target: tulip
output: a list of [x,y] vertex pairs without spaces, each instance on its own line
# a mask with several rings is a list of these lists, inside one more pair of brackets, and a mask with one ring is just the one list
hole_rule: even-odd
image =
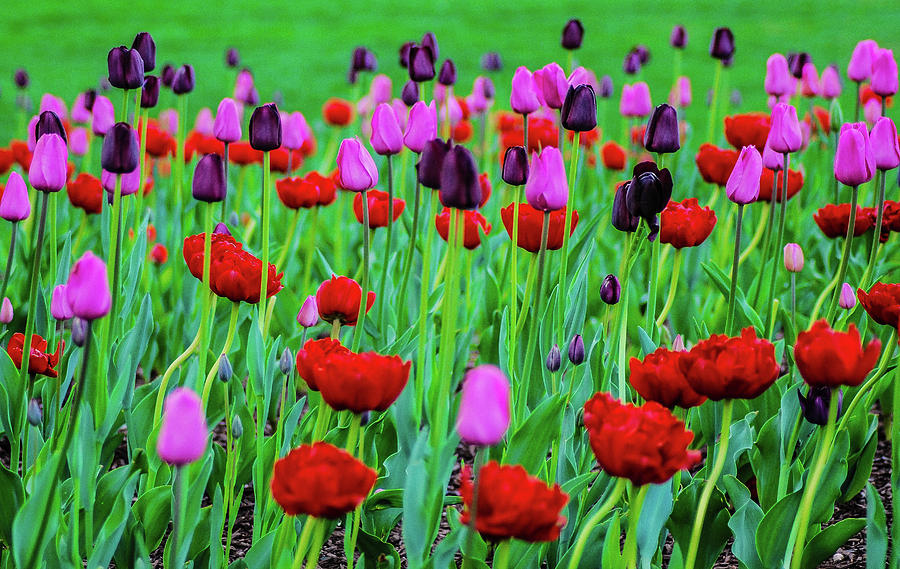
[[447,153],[442,162],[440,177],[440,200],[443,206],[466,210],[471,210],[477,208],[481,202],[482,192],[477,165],[471,152],[463,146],[453,146]]
[[664,167],[661,171],[653,161],[644,161],[634,166],[632,179],[627,186],[626,197],[626,205],[631,215],[645,219],[650,227],[651,231],[648,238],[651,242],[655,237],[658,230],[657,214],[663,211],[671,198],[673,183],[670,171]]
[[66,145],[62,138],[55,134],[47,134],[37,141],[28,173],[29,183],[33,188],[46,192],[58,192],[65,186],[68,173],[68,154]]
[[390,78],[387,75],[381,74],[373,76],[370,87],[370,94],[376,104],[384,103],[390,101],[392,97],[392,83]]
[[[831,397],[831,388],[824,386],[811,386],[806,396],[804,397],[800,388],[796,389],[802,413],[805,419],[812,424],[823,426],[827,424]],[[837,415],[840,416],[842,409],[842,390],[838,391],[838,408]]]
[[457,77],[457,73],[455,65],[451,59],[448,59],[443,62],[438,75],[438,83],[444,86],[451,86],[455,84]]
[[136,193],[140,187],[141,183],[139,169],[137,168],[128,173],[118,175],[114,173],[104,170],[101,171],[101,184],[103,188],[107,193],[107,198],[110,205],[114,204],[114,194],[116,185],[117,177],[118,176],[120,185],[120,192],[122,196],[132,195]]
[[297,315],[297,323],[306,328],[307,328],[317,325],[319,318],[315,295],[309,295],[302,305]]
[[450,152],[451,146],[451,142],[438,139],[434,139],[425,143],[416,166],[417,176],[419,183],[426,187],[433,189],[440,189],[441,185],[441,178],[442,166],[446,155]]
[[187,94],[193,91],[195,84],[195,76],[193,66],[189,64],[183,64],[175,73],[172,83],[172,91],[177,95]]
[[631,51],[627,53],[623,63],[623,70],[626,75],[635,75],[640,71],[641,63],[640,55],[636,51]]
[[403,148],[404,138],[399,124],[396,115],[391,107],[385,103],[380,103],[376,109],[372,117],[372,134],[370,140],[372,146],[376,153],[380,155],[391,155],[399,153]]
[[558,344],[554,344],[548,353],[545,362],[546,369],[552,373],[559,371],[561,364],[561,353]]
[[405,145],[414,152],[421,153],[427,143],[436,137],[437,129],[437,121],[434,101],[429,105],[422,101],[418,101],[410,108],[406,130],[403,139]]
[[29,75],[25,69],[20,68],[15,71],[14,76],[14,82],[19,89],[26,89],[29,84]]
[[34,126],[34,137],[35,141],[39,140],[44,134],[56,134],[61,137],[64,143],[67,143],[67,134],[59,117],[54,111],[44,111],[40,113],[37,121]]
[[201,134],[206,137],[213,136],[213,127],[214,121],[211,110],[207,107],[203,107],[198,113],[195,121],[193,130]]
[[409,79],[404,85],[401,92],[401,99],[407,107],[411,107],[415,105],[415,103],[419,101],[419,90],[418,83]]
[[574,87],[569,86],[560,113],[562,126],[568,130],[582,132],[593,130],[597,124],[597,104],[594,90],[590,85],[582,84]]
[[163,86],[171,89],[174,78],[176,71],[174,67],[171,64],[167,63],[162,67],[160,74],[160,81]]
[[720,27],[715,30],[711,40],[709,51],[711,57],[724,62],[732,58],[735,50],[733,31],[726,27]]
[[155,108],[158,102],[160,85],[159,78],[151,75],[147,75],[141,92],[141,96],[140,107],[144,109]]
[[785,103],[777,103],[773,109],[771,115],[771,127],[767,143],[773,151],[784,154],[798,151],[802,147],[803,139],[795,107]]
[[792,91],[794,82],[790,73],[787,60],[781,53],[775,53],[769,57],[766,64],[765,91],[770,95],[778,97],[788,94]]
[[436,56],[432,50],[426,46],[414,46],[410,48],[408,70],[410,79],[418,83],[432,80],[435,76],[435,72],[434,68]]
[[255,87],[253,77],[249,70],[245,69],[238,73],[235,83],[233,94],[233,98],[241,102],[246,105],[256,105],[258,102],[258,94]]
[[612,80],[609,75],[604,75],[600,80],[598,93],[600,97],[605,99],[611,97],[613,93],[614,89]]
[[155,70],[156,52],[156,45],[151,35],[147,32],[141,32],[136,35],[132,45],[132,50],[136,50],[141,56],[143,63],[144,72],[149,72]]
[[226,184],[223,158],[218,154],[205,154],[198,162],[195,168],[192,184],[192,195],[194,199],[209,203],[220,202],[224,200],[226,195]]
[[620,112],[623,116],[630,117],[644,117],[651,113],[652,107],[651,99],[648,85],[644,82],[638,82],[632,85],[624,85],[623,88],[620,101]]
[[26,415],[29,426],[38,427],[41,425],[43,417],[41,408],[36,399],[31,399],[28,406]]
[[104,139],[101,154],[101,165],[104,170],[117,174],[124,174],[132,172],[138,167],[140,150],[136,135],[129,124],[125,122],[119,122],[112,127]]
[[790,71],[793,77],[798,80],[802,78],[802,70],[805,65],[812,62],[810,54],[806,52],[790,52],[787,58]]
[[111,299],[106,264],[88,250],[73,266],[66,286],[66,297],[73,314],[84,320],[95,320],[104,316],[109,312],[111,305]]
[[842,89],[840,76],[837,67],[833,65],[829,65],[822,71],[821,78],[821,94],[824,99],[834,99],[840,96]]
[[51,301],[51,314],[54,319],[63,321],[71,319],[74,315],[73,311],[68,301],[67,292],[67,284],[56,285],[52,292]]
[[179,387],[166,397],[156,448],[161,459],[168,464],[180,467],[199,460],[205,453],[209,438],[205,415],[200,397],[189,388]]
[[[72,105],[71,116],[72,121],[79,123],[89,123],[91,119],[91,111],[85,100],[86,92],[82,92],[77,95],[75,100]],[[91,108],[96,97],[96,92],[93,90],[94,96],[90,101]]]
[[890,97],[897,93],[898,89],[898,66],[891,49],[880,49],[873,54],[871,81],[871,87],[874,92],[882,97]]
[[364,191],[375,187],[378,182],[378,171],[371,156],[357,137],[343,139],[336,159],[339,172],[339,183],[342,188],[351,191]]
[[858,42],[853,51],[847,70],[847,76],[854,82],[860,83],[867,79],[871,76],[874,56],[878,46],[874,40],[868,39]]
[[2,197],[0,197],[0,218],[14,223],[28,218],[31,212],[31,206],[26,185],[20,174],[13,170],[9,175]]
[[527,201],[533,208],[547,212],[558,210],[564,208],[568,201],[569,188],[562,155],[556,147],[545,147],[540,154],[533,152],[530,170],[526,184],[525,191]]
[[526,115],[534,112],[539,109],[541,105],[536,90],[536,86],[532,74],[526,67],[520,66],[515,73],[512,82],[512,88],[510,98],[510,104],[514,112]]
[[481,66],[483,70],[490,72],[494,72],[502,70],[503,66],[501,56],[496,52],[486,52],[481,59]]
[[673,153],[680,149],[680,138],[677,113],[673,107],[667,104],[661,104],[655,108],[649,120],[644,136],[643,144],[645,149],[650,152],[661,153]]
[[802,249],[797,243],[789,243],[784,246],[783,252],[784,254],[784,264],[787,271],[794,273],[802,271],[804,264],[804,257]]
[[687,33],[684,27],[685,26],[677,25],[672,30],[670,37],[670,45],[674,48],[679,49],[683,49],[686,47],[688,39]]
[[673,87],[669,97],[669,104],[683,109],[689,107],[692,101],[692,96],[691,83],[689,78],[685,76],[680,76]]
[[729,200],[740,205],[744,205],[757,201],[759,194],[759,182],[763,166],[762,158],[755,146],[744,146],[741,151],[735,166],[730,175],[726,184],[726,194]]
[[508,428],[510,421],[510,388],[508,379],[498,367],[491,365],[481,365],[470,370],[463,379],[462,393],[456,427],[457,432],[462,440],[469,444],[481,446],[490,446],[500,443]]
[[11,302],[7,296],[2,299],[2,304],[0,304],[0,324],[6,324],[10,323],[13,319],[14,315],[14,311]]
[[568,357],[571,363],[577,366],[584,362],[585,358],[585,349],[582,334],[575,334],[570,343],[568,349]]
[[583,40],[584,28],[579,19],[570,19],[565,25],[562,31],[561,44],[564,49],[571,50],[575,50],[580,48]]
[[614,305],[618,303],[621,295],[621,287],[619,281],[615,275],[608,274],[603,280],[600,287],[600,297],[603,302],[609,305]]
[[553,109],[561,109],[567,93],[569,85],[564,71],[557,63],[554,62],[547,65],[541,69],[540,81],[535,80],[535,87],[541,90],[544,100],[547,106]]
[[772,150],[767,140],[762,154],[763,162],[763,166],[766,168],[777,172],[783,170],[784,166],[784,162],[783,155]]
[[631,183],[630,180],[617,186],[614,197],[611,215],[611,222],[614,227],[620,231],[627,232],[633,232],[637,229],[640,219],[637,215],[633,215],[629,210],[627,204],[627,198],[628,190]]
[[107,60],[108,66],[108,79],[110,84],[114,87],[122,89],[135,89],[141,87],[144,81],[144,62],[140,53],[134,49],[129,49],[124,46],[119,46],[109,51]]
[[819,94],[820,88],[818,75],[814,63],[808,62],[802,67],[802,77],[801,75],[802,85],[801,91],[804,97],[813,97]]
[[217,109],[216,115],[213,127],[213,132],[216,139],[225,143],[231,143],[239,141],[242,135],[241,121],[236,100],[227,97],[222,99]]
[[858,186],[872,179],[876,166],[874,152],[869,140],[868,132],[864,123],[845,123],[841,128],[834,160],[834,174],[836,179],[847,186]]
[[844,282],[842,285],[839,301],[839,307],[849,310],[855,307],[857,300],[856,294],[852,286],[848,283]]
[[529,168],[527,152],[525,148],[521,146],[515,146],[507,148],[504,156],[502,172],[502,177],[503,181],[512,186],[519,186],[524,185],[527,181],[529,173]]
[[900,166],[900,146],[898,146],[898,131],[893,121],[887,117],[881,117],[875,123],[869,134],[870,145],[872,149],[877,169],[886,171]]
[[282,127],[280,117],[277,108],[274,104],[270,103],[258,107],[254,110],[249,123],[249,137],[251,147],[255,150],[266,152],[278,149],[282,144]]
[[95,101],[92,111],[92,130],[94,135],[99,136],[104,136],[115,123],[115,112],[112,102],[107,98],[99,94]]
[[299,112],[296,111],[286,116],[282,126],[283,134],[283,138],[282,142],[284,147],[290,150],[300,150],[303,146],[308,127],[304,116]]

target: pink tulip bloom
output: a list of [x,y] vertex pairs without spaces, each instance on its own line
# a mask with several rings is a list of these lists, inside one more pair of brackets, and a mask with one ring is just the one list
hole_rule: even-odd
[[283,122],[283,129],[282,145],[286,148],[293,150],[301,149],[305,141],[306,123],[305,117],[300,112],[296,111],[289,114]]
[[11,302],[8,297],[4,297],[0,306],[0,323],[5,324],[10,323],[13,319],[14,315],[14,311]]
[[20,174],[13,170],[9,175],[0,203],[0,217],[8,221],[15,222],[21,221],[29,217],[31,210],[31,204],[29,198],[26,184]]
[[846,282],[842,284],[841,293],[839,299],[839,306],[847,310],[853,309],[856,305],[857,299],[855,290],[850,284]]
[[883,97],[893,96],[898,90],[898,66],[891,49],[879,49],[874,55],[872,64],[871,83],[872,90],[877,94]]
[[754,146],[746,146],[742,148],[735,166],[726,183],[726,192],[728,199],[737,204],[745,205],[757,201],[759,193],[759,183],[763,166],[762,157]]
[[68,279],[66,290],[66,297],[74,315],[84,320],[95,320],[104,316],[110,312],[111,300],[106,264],[88,250],[73,266]]
[[450,99],[449,104],[444,104],[439,107],[439,112],[441,117],[441,121],[445,124],[448,120],[448,105],[449,107],[449,121],[452,126],[462,120],[463,114],[462,109],[457,99],[454,97]]
[[403,134],[393,109],[387,103],[380,103],[376,109],[372,117],[372,132],[370,140],[372,146],[376,153],[380,155],[391,155],[399,153],[403,148]]
[[[173,137],[177,135],[179,123],[179,117],[177,111],[174,109],[165,109],[160,112],[159,117],[159,123],[161,127]],[[98,95],[98,102],[100,98]],[[95,108],[96,110],[96,103]]]
[[784,155],[773,151],[770,147],[767,141],[762,154],[763,162],[764,167],[774,171],[783,170],[784,164]]
[[781,153],[790,153],[798,151],[803,146],[803,138],[799,123],[797,116],[796,108],[791,105],[784,103],[779,103],[772,109],[771,118],[771,127],[767,143],[773,151]]
[[315,295],[309,295],[301,306],[297,316],[297,323],[304,327],[308,328],[316,325],[319,320],[317,305]]
[[814,64],[811,62],[807,62],[802,69],[801,92],[804,97],[814,97],[819,94],[820,88],[818,74]]
[[45,111],[53,111],[61,120],[65,120],[68,116],[65,102],[60,98],[47,92],[41,98],[38,115]]
[[847,186],[858,186],[872,179],[876,166],[874,154],[869,139],[865,123],[843,123],[840,132],[834,162],[834,174],[836,179]]
[[900,146],[898,146],[898,132],[894,122],[889,117],[881,117],[875,123],[869,135],[870,145],[872,149],[877,169],[885,171],[900,166]]
[[374,188],[377,184],[379,178],[377,168],[371,156],[357,137],[343,139],[336,160],[339,171],[339,182],[341,187],[347,190],[359,192]]
[[680,76],[671,91],[669,97],[669,104],[682,109],[687,108],[692,103],[692,92],[690,79],[685,76]]
[[87,152],[89,145],[89,141],[87,129],[84,127],[74,127],[69,134],[69,146],[73,155],[80,156],[84,156]]
[[408,113],[409,111],[403,100],[394,98],[390,104],[401,130],[405,131],[407,125]]
[[778,97],[787,94],[792,90],[792,86],[794,79],[790,72],[787,59],[780,53],[774,53],[768,59],[766,64],[765,91],[770,95]]
[[[134,195],[140,188],[140,175],[139,168],[135,168],[132,172],[121,174],[121,196]],[[101,185],[110,195],[110,199],[115,191],[116,178],[116,174],[103,170],[101,171]]]
[[76,97],[72,105],[71,116],[72,121],[78,123],[90,123],[92,116],[91,111],[88,111],[84,104],[84,92],[80,92]]
[[796,273],[801,271],[804,266],[804,255],[802,249],[798,243],[789,243],[784,246],[783,252],[784,254],[784,264],[787,271]]
[[386,74],[377,74],[372,79],[370,87],[370,94],[375,104],[387,103],[392,99],[392,81]]
[[878,44],[873,40],[869,39],[858,42],[853,51],[847,70],[847,76],[853,81],[859,83],[869,78],[872,72],[872,66],[874,53],[878,48]]
[[71,307],[69,304],[67,296],[67,285],[63,284],[59,284],[53,289],[51,299],[51,314],[54,319],[62,321],[71,319],[74,315]]
[[213,136],[214,132],[214,119],[211,110],[207,107],[203,107],[198,113],[194,125],[194,130],[199,133],[205,136]]
[[863,114],[866,121],[869,125],[873,125],[882,117],[881,108],[881,103],[876,98],[871,98],[863,105]]
[[644,117],[650,114],[652,110],[652,104],[648,85],[644,82],[638,82],[632,85],[623,85],[622,94],[620,100],[620,112],[623,116],[630,117]]
[[485,112],[490,107],[491,103],[486,97],[484,93],[484,88],[486,79],[481,75],[474,80],[471,94],[465,99],[470,109],[473,114],[480,114]]
[[557,148],[549,146],[542,149],[541,153],[533,153],[525,191],[527,201],[533,208],[544,211],[555,211],[564,208],[568,201],[569,188],[562,155]]
[[830,100],[839,97],[842,91],[841,79],[837,67],[830,65],[823,70],[821,77],[821,93],[824,98]]
[[164,410],[158,437],[156,450],[162,460],[170,465],[183,466],[199,460],[205,453],[208,442],[209,435],[200,397],[189,388],[179,387],[172,391],[165,399]]
[[576,86],[582,84],[586,84],[591,85],[595,92],[600,93],[599,83],[595,75],[592,71],[580,65],[571,72],[568,78],[568,82],[570,86]]
[[213,126],[213,135],[220,141],[228,143],[232,143],[240,140],[242,135],[242,131],[240,115],[238,109],[238,105],[234,99],[225,97],[218,106]]
[[512,88],[510,98],[510,104],[513,111],[519,114],[529,114],[539,109],[541,104],[538,98],[535,82],[531,72],[525,66],[520,66],[515,72],[512,82]]
[[404,136],[404,144],[412,151],[418,153],[422,152],[426,143],[436,138],[437,134],[436,122],[437,120],[434,101],[429,106],[422,101],[418,101],[410,108],[407,127]]
[[481,446],[491,446],[500,442],[509,427],[510,419],[510,388],[508,379],[498,367],[491,365],[480,365],[467,373],[463,381],[461,400],[457,419],[456,430],[462,440],[470,444]]
[[558,63],[553,62],[543,67],[539,86],[543,95],[546,106],[555,109],[561,109],[569,86],[565,73]]
[[30,185],[36,189],[47,192],[57,192],[64,188],[67,180],[68,156],[66,144],[58,134],[45,134],[37,141],[28,174]]
[[92,119],[91,123],[93,134],[97,136],[104,136],[107,132],[115,123],[115,111],[112,102],[104,96],[98,94],[92,109]]

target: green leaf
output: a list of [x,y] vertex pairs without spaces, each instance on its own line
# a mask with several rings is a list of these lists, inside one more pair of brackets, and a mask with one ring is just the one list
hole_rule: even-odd
[[[27,567],[32,555],[39,560],[43,557],[42,553],[56,533],[59,523],[61,494],[55,478],[59,460],[66,460],[62,455],[54,455],[48,459],[33,481],[33,492],[26,500],[15,516],[12,523],[12,548],[16,567]],[[42,535],[37,535],[42,531]]]
[[841,430],[837,434],[815,495],[810,514],[810,524],[825,523],[830,520],[833,514],[835,502],[841,494],[841,487],[846,477],[847,471],[847,456],[849,444],[848,434],[845,430]]
[[[625,567],[625,560],[620,548],[621,529],[619,512],[615,511],[611,522],[605,534],[603,541],[601,567],[604,569],[620,569]],[[585,548],[585,553],[579,561],[579,568],[587,562],[587,566],[593,566],[591,560],[597,558],[589,553],[590,546]]]
[[401,565],[401,560],[399,554],[393,545],[381,540],[360,528],[358,535],[357,544],[362,555],[364,564],[363,565],[364,569],[372,569],[391,568],[400,569]]
[[866,488],[867,506],[866,535],[866,569],[880,569],[886,566],[886,560],[888,545],[887,527],[885,510],[880,497],[873,485],[869,483]]
[[782,561],[785,555],[792,528],[802,496],[802,489],[786,496],[775,504],[764,516],[759,523],[755,538],[758,555],[764,567],[774,567]]
[[[848,501],[861,492],[867,485],[872,469],[877,448],[878,440],[877,433],[873,432],[858,458],[853,465],[853,469],[842,492],[841,501]],[[874,416],[873,421],[878,421]]]
[[169,484],[152,488],[139,497],[133,506],[134,513],[144,530],[146,543],[150,550],[154,550],[159,546],[171,520],[171,504],[172,488]]
[[735,540],[732,546],[732,553],[749,569],[765,569],[759,557],[756,546],[755,539],[760,523],[764,516],[762,509],[752,500],[748,498],[735,512],[729,520],[728,525],[731,530]]
[[[104,519],[99,531],[93,540],[94,548],[87,567],[108,567],[113,556],[118,546],[127,521],[132,498],[134,494],[134,488],[137,482],[138,473],[134,471],[129,478],[126,488],[117,494],[113,505]],[[115,470],[127,470],[121,468]]]
[[559,421],[566,401],[561,397],[550,397],[542,401],[510,438],[504,458],[504,463],[515,464],[521,464],[529,473],[536,474],[546,462],[546,454],[553,439],[557,436],[559,429]]
[[13,472],[0,463],[0,537],[7,546],[11,545],[12,541],[12,523],[16,513],[22,505],[25,499],[23,483],[17,473]]
[[802,569],[814,569],[822,562],[832,556],[839,547],[845,543],[854,535],[864,528],[866,524],[866,520],[862,518],[850,518],[839,521],[824,529],[809,541],[804,549],[801,565]]

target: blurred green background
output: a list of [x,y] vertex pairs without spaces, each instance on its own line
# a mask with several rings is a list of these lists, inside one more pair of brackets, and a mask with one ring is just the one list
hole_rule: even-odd
[[580,17],[586,30],[583,48],[576,54],[579,62],[614,79],[617,94],[623,81],[622,62],[627,51],[636,44],[646,44],[652,58],[641,74],[650,84],[655,103],[663,101],[671,84],[673,53],[667,42],[673,24],[685,25],[690,36],[682,70],[693,79],[695,113],[712,81],[713,62],[707,53],[711,33],[716,26],[731,26],[737,43],[734,66],[727,78],[728,86],[742,91],[745,107],[766,108],[762,85],[766,59],[773,51],[809,51],[819,69],[832,61],[839,64],[843,73],[855,42],[869,36],[885,47],[899,48],[900,1],[823,2],[819,0],[771,1],[614,2],[593,0],[560,2],[521,0],[517,2],[463,2],[459,1],[399,2],[386,0],[306,2],[126,2],[119,0],[84,0],[69,2],[34,0],[7,6],[0,27],[0,139],[9,140],[14,123],[14,70],[21,66],[30,72],[35,105],[43,92],[50,91],[71,101],[77,92],[96,85],[106,73],[106,54],[111,47],[130,43],[137,31],[150,31],[158,44],[157,71],[165,62],[194,64],[198,83],[190,103],[191,115],[202,106],[213,106],[232,89],[234,73],[224,68],[224,52],[230,45],[241,51],[242,63],[253,70],[263,102],[280,90],[288,110],[302,110],[312,121],[318,118],[320,105],[328,96],[349,96],[346,74],[353,47],[364,44],[377,54],[379,70],[393,77],[397,94],[405,76],[396,56],[400,45],[430,30],[437,34],[441,58],[453,57],[459,71],[459,92],[468,92],[484,51],[498,51],[504,60],[504,72],[495,76],[499,100],[507,106],[509,77],[518,64],[533,69],[555,59],[564,65],[567,54],[559,45],[560,31],[567,18]]

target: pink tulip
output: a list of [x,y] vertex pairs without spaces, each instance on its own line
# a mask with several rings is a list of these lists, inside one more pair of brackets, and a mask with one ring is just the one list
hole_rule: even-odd
[[534,208],[544,211],[556,211],[567,205],[569,189],[562,155],[557,148],[549,146],[542,149],[541,153],[533,153],[528,177],[525,190],[527,202]]
[[189,388],[179,386],[166,397],[156,449],[161,459],[169,465],[183,466],[199,460],[205,453],[208,442],[209,435],[200,397]]
[[869,125],[873,125],[882,117],[880,101],[875,98],[871,98],[865,103],[863,109],[863,114],[866,121]]
[[[121,179],[121,196],[134,195],[140,188],[140,175],[139,168],[135,168],[132,172],[120,175]],[[109,194],[110,200],[115,190],[116,178],[116,174],[103,170],[101,171],[101,184],[105,191]]]
[[214,119],[211,110],[207,107],[203,107],[198,113],[194,125],[194,130],[199,133],[205,136],[213,136],[214,132]]
[[318,323],[319,317],[315,295],[309,295],[301,306],[297,316],[297,323],[306,328],[314,326]]
[[8,297],[4,297],[0,306],[0,323],[5,324],[10,323],[13,319],[14,315],[14,311],[11,302]]
[[305,117],[300,112],[296,111],[287,115],[287,119],[283,122],[283,130],[282,145],[286,148],[293,150],[301,149],[305,141],[306,125]]
[[69,146],[73,155],[80,156],[84,156],[87,152],[89,145],[89,140],[86,128],[82,127],[74,127],[69,134]]
[[400,99],[394,98],[390,104],[398,124],[401,128],[401,130],[405,130],[407,125],[408,109],[404,102]]
[[553,109],[561,109],[569,86],[565,73],[558,63],[553,62],[543,67],[539,86],[542,92],[544,100],[547,106]]
[[56,285],[52,292],[51,301],[51,314],[54,319],[62,321],[71,319],[74,315],[71,307],[69,304],[67,296],[67,284]]
[[80,92],[76,97],[72,105],[71,116],[72,121],[78,123],[90,123],[93,114],[84,106],[84,92]]
[[766,73],[764,85],[767,93],[776,97],[784,95],[791,91],[794,79],[790,72],[787,59],[780,53],[774,53],[768,59],[766,65]]
[[384,74],[378,74],[373,77],[370,86],[370,94],[375,104],[387,103],[392,99],[392,83],[390,77]]
[[869,135],[870,145],[872,149],[876,166],[877,169],[885,171],[900,166],[900,146],[898,146],[898,131],[893,121],[887,117],[881,117],[875,123]]
[[821,77],[821,93],[824,98],[829,100],[839,97],[842,91],[842,87],[839,72],[836,66],[830,65],[823,70]]
[[859,83],[869,78],[872,72],[872,67],[874,52],[878,48],[877,43],[873,40],[869,39],[858,42],[853,51],[847,70],[847,76],[853,81]]
[[512,88],[510,98],[510,104],[513,111],[519,114],[529,114],[539,109],[541,104],[536,91],[536,86],[531,72],[525,66],[519,66],[515,72],[512,82]]
[[778,153],[772,150],[769,145],[767,141],[762,154],[763,162],[764,167],[774,171],[782,170],[784,166],[784,158],[783,154]]
[[669,101],[670,105],[680,108],[687,108],[692,103],[692,92],[690,79],[685,76],[680,76],[671,91],[669,97]]
[[96,320],[108,314],[111,306],[111,299],[106,264],[88,250],[73,266],[68,279],[66,291],[66,297],[74,315],[84,320]]
[[620,112],[623,116],[630,117],[644,117],[650,114],[652,110],[652,104],[648,85],[644,82],[638,82],[632,85],[623,85],[622,94],[620,100]]
[[570,86],[576,86],[582,84],[586,84],[591,85],[595,92],[599,93],[600,89],[599,84],[595,75],[592,71],[584,67],[579,66],[571,72],[568,78],[568,82]]
[[791,105],[784,103],[779,103],[772,109],[771,118],[771,127],[767,143],[773,151],[781,153],[790,153],[798,151],[802,147],[803,141],[802,134],[797,116],[796,108]]
[[893,96],[898,90],[898,66],[891,49],[879,49],[874,55],[872,64],[871,83],[872,90],[877,94],[883,97]]
[[801,92],[804,97],[813,97],[819,95],[820,88],[818,74],[814,64],[812,62],[808,62],[802,67]]
[[99,136],[104,136],[107,132],[115,123],[115,111],[112,102],[104,96],[98,94],[92,109],[92,119],[91,123],[93,134]]
[[399,153],[403,148],[403,134],[393,109],[387,103],[380,103],[376,109],[372,117],[372,134],[370,140],[372,146],[376,153],[380,155],[391,155]]
[[363,117],[370,115],[373,110],[375,106],[374,99],[369,95],[367,94],[360,98],[356,105],[357,114]]
[[419,153],[424,149],[426,143],[436,138],[437,134],[436,122],[437,120],[434,101],[429,106],[422,101],[418,101],[410,108],[407,126],[403,141],[406,146],[414,152]]
[[67,117],[67,110],[65,102],[60,98],[47,92],[41,98],[38,115],[45,111],[53,111],[61,120],[65,120]]
[[457,99],[454,97],[450,99],[449,104],[445,104],[438,107],[442,122],[448,122],[448,105],[449,107],[449,120],[450,124],[454,125],[462,120],[463,114],[462,109]]
[[252,74],[248,70],[244,69],[237,74],[233,95],[234,99],[248,105],[254,98],[258,99]]
[[480,114],[486,111],[489,107],[491,102],[485,97],[484,91],[484,87],[486,79],[481,75],[474,80],[471,94],[466,99],[469,108],[473,114]]
[[222,99],[217,109],[215,120],[213,126],[213,135],[220,141],[228,143],[232,143],[240,140],[242,135],[241,119],[238,110],[238,105],[234,99],[227,98]]
[[0,217],[8,221],[15,222],[21,221],[29,217],[31,210],[31,206],[26,185],[20,174],[13,170],[9,175],[0,203]]
[[343,139],[336,160],[339,171],[339,182],[341,187],[347,190],[359,192],[374,188],[378,182],[378,171],[371,156],[357,137]]
[[178,112],[174,109],[165,109],[160,112],[159,117],[159,121],[161,128],[173,136],[177,135],[179,120]]
[[847,186],[858,186],[872,179],[876,166],[874,154],[869,139],[865,123],[843,123],[840,132],[834,162],[834,174],[836,179]]
[[726,183],[726,192],[728,199],[735,203],[744,205],[757,201],[759,193],[759,183],[763,166],[762,157],[754,146],[746,146],[742,148],[735,166]]
[[44,134],[36,144],[28,174],[29,182],[33,188],[47,192],[56,192],[62,190],[67,181],[68,153],[65,142],[58,134]]
[[783,252],[784,254],[784,264],[787,271],[796,273],[801,271],[804,266],[804,255],[801,247],[796,243],[789,243],[784,246]]
[[469,370],[463,381],[461,400],[456,425],[456,429],[461,439],[467,443],[482,446],[491,446],[500,442],[509,427],[510,419],[510,388],[508,379],[498,367],[491,365],[482,365]]
[[853,309],[856,305],[857,300],[855,290],[850,284],[846,282],[842,284],[841,293],[839,299],[839,306],[847,310]]
[[27,146],[30,152],[34,152],[36,144],[35,131],[36,126],[39,120],[39,115],[34,115],[29,121],[27,128]]

